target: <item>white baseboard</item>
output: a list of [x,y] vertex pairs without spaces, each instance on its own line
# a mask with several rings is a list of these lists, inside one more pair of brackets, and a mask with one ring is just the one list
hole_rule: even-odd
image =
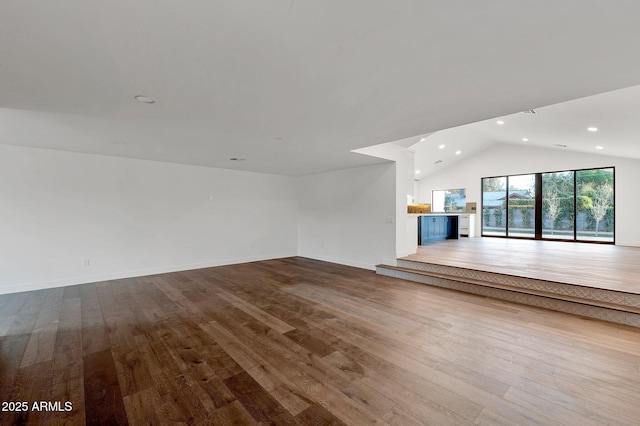
[[414,251],[397,251],[396,254],[397,258],[399,258],[404,257],[413,254],[417,253],[416,252],[416,250],[412,250]]
[[616,240],[616,245],[621,246],[636,247],[640,247],[640,242],[634,241],[622,241]]
[[375,265],[363,262],[348,259],[338,258],[306,252],[300,252],[297,256],[333,263],[365,269],[370,270],[375,270]]
[[397,259],[383,259],[381,263],[384,265],[391,266],[397,266]]
[[227,265],[246,263],[265,260],[298,256],[298,253],[283,253],[271,255],[253,256],[240,258],[222,259],[212,261],[162,267],[149,268],[101,274],[86,275],[75,277],[70,277],[48,281],[30,282],[0,287],[0,294],[5,294],[45,289],[112,280],[160,274]]

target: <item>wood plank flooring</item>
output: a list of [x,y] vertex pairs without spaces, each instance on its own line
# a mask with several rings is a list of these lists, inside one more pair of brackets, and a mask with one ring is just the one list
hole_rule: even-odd
[[[195,424],[358,425],[362,424],[503,425],[638,425],[640,414],[640,330],[380,276],[370,271],[301,258],[289,258],[0,296],[0,401],[28,403],[28,411],[0,411],[0,424]],[[31,409],[39,401],[61,403],[43,410]]]
[[405,257],[404,259],[445,265],[556,282],[640,294],[640,248],[600,244],[591,244],[553,241],[525,240],[498,238],[463,238],[459,240],[448,240],[418,247],[417,252]]

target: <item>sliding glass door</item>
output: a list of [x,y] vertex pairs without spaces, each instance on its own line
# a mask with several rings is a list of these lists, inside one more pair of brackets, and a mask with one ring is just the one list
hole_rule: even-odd
[[483,217],[482,221],[483,225],[483,235],[494,236],[506,236],[506,206],[505,202],[507,194],[506,191],[506,177],[498,177],[496,178],[485,178],[482,180],[483,190]]
[[535,231],[534,223],[535,213],[535,195],[536,191],[535,178],[534,174],[525,175],[509,176],[508,181],[507,214],[507,218],[508,230],[507,235],[513,237],[534,237]]
[[614,172],[612,168],[606,169],[584,170],[576,171],[577,203],[577,229],[576,236],[577,240],[585,241],[614,242],[614,193],[613,178]]
[[614,243],[614,174],[614,167],[597,169],[577,170],[482,178],[482,236],[490,236]]
[[574,172],[569,170],[568,172],[542,173],[542,207],[543,211],[542,220],[542,238],[555,239],[574,240],[575,207]]

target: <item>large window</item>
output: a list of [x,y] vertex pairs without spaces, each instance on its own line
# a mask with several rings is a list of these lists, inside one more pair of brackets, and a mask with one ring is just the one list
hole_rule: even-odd
[[566,171],[482,178],[482,236],[492,236],[614,243],[614,168]]
[[566,172],[542,173],[542,234],[543,238],[556,239],[574,240],[575,224],[575,191],[574,180],[575,174],[572,170]]

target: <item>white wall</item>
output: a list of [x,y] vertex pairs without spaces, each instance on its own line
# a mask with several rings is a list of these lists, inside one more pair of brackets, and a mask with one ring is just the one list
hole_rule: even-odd
[[[640,210],[640,198],[638,194],[638,182],[640,182],[640,160],[632,160],[616,157],[567,151],[559,149],[551,149],[505,144],[497,144],[468,159],[443,169],[420,180],[417,201],[427,203],[431,202],[431,191],[435,189],[467,188],[467,202],[477,202],[479,213],[481,209],[481,178],[485,177],[575,169],[594,168],[616,166],[615,184],[616,188],[616,244],[623,245],[640,246],[640,229],[637,217]],[[480,232],[481,214],[476,216],[476,230]]]
[[384,263],[396,265],[396,258],[403,257],[416,252],[417,246],[417,218],[408,214],[407,205],[414,200],[415,196],[414,165],[414,152],[401,145],[394,143],[385,143],[359,149],[354,151],[361,154],[368,155],[392,161],[396,163],[395,186],[395,196],[396,204],[395,213],[396,243],[395,256],[391,259],[385,259]]
[[395,182],[396,167],[394,163],[385,163],[377,165],[361,167],[307,176],[299,178],[299,236],[298,241],[299,255],[306,257],[370,269],[386,259],[395,259],[395,228],[394,219],[396,211]]
[[0,293],[4,293],[232,263],[297,255],[297,215],[296,178],[84,154],[0,145]]

